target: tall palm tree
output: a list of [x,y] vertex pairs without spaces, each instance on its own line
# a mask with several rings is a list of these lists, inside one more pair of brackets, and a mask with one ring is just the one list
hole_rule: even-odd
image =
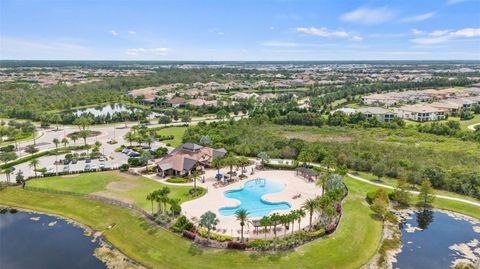
[[56,151],[58,148],[58,144],[60,143],[59,139],[55,138],[51,141],[55,144]]
[[76,134],[72,134],[70,137],[71,139],[74,143],[75,146],[76,142],[79,138],[80,137]]
[[65,148],[69,142],[67,138],[65,136],[61,141],[61,144],[62,142]]
[[199,175],[198,171],[195,170],[191,172],[192,179],[194,180],[194,189],[197,189],[197,184],[196,186],[197,179],[199,176]]
[[296,219],[297,221],[298,216],[296,210],[291,211],[288,215],[291,223],[292,229],[291,233],[293,234],[294,230],[294,226]]
[[308,199],[303,203],[302,208],[309,212],[309,228],[311,231],[312,225],[312,220],[313,214],[317,207],[317,200],[315,199]]
[[224,158],[220,157],[214,157],[212,161],[211,166],[217,168],[217,174],[221,173],[220,172],[220,169],[223,167],[224,163]]
[[29,167],[33,167],[34,168],[34,172],[36,178],[37,176],[37,166],[39,163],[38,159],[32,159],[30,162]]
[[284,238],[286,235],[287,227],[290,222],[290,215],[288,214],[286,215],[281,215],[280,217],[280,221],[281,223],[284,227]]
[[277,236],[277,231],[276,226],[280,223],[281,219],[281,216],[277,213],[273,213],[270,217],[270,219],[273,225],[274,229],[274,238],[278,237]]
[[249,214],[247,210],[243,209],[238,209],[235,213],[236,219],[240,222],[241,230],[241,242],[245,241],[244,240],[243,235],[244,230],[244,226],[247,225],[248,227],[248,223],[249,221],[248,216]]
[[129,142],[130,144],[131,147],[132,145],[132,143],[135,139],[136,135],[132,132],[128,132],[125,136],[125,140]]
[[270,226],[272,224],[271,220],[268,216],[264,216],[264,218],[263,216],[261,220],[260,218],[260,224],[264,229],[264,233],[265,239],[266,241],[267,231],[267,226]]
[[152,193],[147,194],[146,199],[151,202],[151,206],[152,214],[153,216],[153,202],[155,199],[155,192],[150,192]]
[[305,211],[301,208],[297,210],[296,211],[297,215],[298,227],[299,232],[301,229],[301,219],[306,215]]

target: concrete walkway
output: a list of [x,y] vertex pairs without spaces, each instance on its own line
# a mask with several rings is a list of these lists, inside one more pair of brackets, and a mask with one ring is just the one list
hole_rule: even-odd
[[478,126],[480,126],[480,123],[475,123],[477,124],[473,124],[466,127],[469,129],[475,131],[475,127]]

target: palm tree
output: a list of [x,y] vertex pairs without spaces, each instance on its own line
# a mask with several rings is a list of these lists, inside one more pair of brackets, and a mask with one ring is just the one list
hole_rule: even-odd
[[292,227],[292,235],[294,231],[294,224],[298,217],[296,210],[291,211],[288,215],[291,223]]
[[3,171],[6,175],[7,183],[11,182],[10,181],[10,175],[11,175],[13,171],[11,167],[10,167],[8,168],[7,168]]
[[171,198],[171,200],[170,198],[168,202],[170,205],[172,214],[172,218],[175,219],[175,209],[180,203],[180,199],[178,198]]
[[191,172],[191,176],[194,181],[194,189],[197,189],[197,187],[196,183],[197,179],[199,176],[199,175],[198,171],[195,170]]
[[290,222],[290,217],[292,217],[288,214],[286,215],[281,215],[280,217],[280,221],[281,223],[284,227],[284,237],[286,236],[287,226],[288,226]]
[[153,202],[155,199],[155,192],[150,192],[152,193],[147,194],[146,199],[151,202],[151,206],[152,214],[153,216]]
[[58,144],[60,143],[59,139],[55,138],[51,141],[55,144],[56,150],[58,149]]
[[70,136],[71,140],[75,143],[73,144],[76,144],[76,140],[77,141],[79,137],[77,134],[73,134]]
[[308,199],[303,203],[302,208],[303,208],[309,212],[309,228],[311,231],[312,225],[312,220],[313,214],[317,207],[317,200],[315,199]]
[[79,138],[80,137],[84,140],[84,144],[87,145],[87,141],[86,140],[90,134],[90,131],[86,130],[83,130],[78,133],[79,134]]
[[245,241],[244,240],[243,235],[244,230],[244,226],[247,225],[248,227],[248,221],[249,223],[248,216],[249,214],[247,210],[243,209],[238,209],[235,213],[236,219],[240,222],[241,230],[241,242]]
[[33,167],[34,169],[35,177],[37,177],[37,166],[39,163],[38,159],[32,159],[30,162],[29,167]]
[[241,156],[242,157],[238,157],[237,160],[238,165],[241,167],[241,174],[243,177],[244,173],[244,167],[248,165],[249,163],[250,165],[250,161],[247,157]]
[[67,138],[65,136],[61,141],[61,144],[62,142],[65,148],[69,142]]
[[[323,175],[321,176],[319,181],[316,182],[316,184],[321,186],[322,188],[322,196],[324,195],[325,191],[325,187],[326,183],[328,180],[330,173],[331,172],[327,172],[327,175]],[[329,171],[328,169],[327,171]]]
[[261,220],[260,218],[260,225],[264,228],[264,232],[265,238],[266,240],[267,232],[267,226],[270,226],[272,224],[271,220],[268,216],[264,216],[264,218],[263,216]]
[[212,161],[211,166],[217,168],[217,174],[221,173],[220,172],[220,169],[223,167],[224,163],[224,158],[220,157],[216,156],[218,157],[214,157]]
[[167,211],[167,203],[169,200],[168,194],[170,193],[170,188],[166,186],[165,186],[161,189],[160,190],[160,198],[159,198],[162,203],[163,203],[164,207],[164,213],[168,212]]
[[274,238],[278,237],[277,236],[277,231],[276,227],[279,223],[281,220],[281,216],[277,213],[273,213],[270,217],[270,219],[273,225],[274,229]]
[[136,135],[133,133],[132,132],[128,132],[125,136],[125,140],[129,142],[130,144],[131,147],[132,145],[132,143],[135,139]]
[[298,223],[299,231],[301,230],[301,219],[306,215],[304,210],[301,207],[300,209],[296,210],[297,218]]

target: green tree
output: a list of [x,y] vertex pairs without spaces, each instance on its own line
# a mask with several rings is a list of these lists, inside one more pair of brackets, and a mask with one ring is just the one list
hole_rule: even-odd
[[67,145],[69,142],[69,141],[65,136],[61,141],[61,143],[65,146],[63,147],[67,147]]
[[216,214],[210,211],[208,211],[206,212],[200,216],[200,226],[201,226],[207,229],[207,238],[210,239],[210,231],[219,223],[219,219],[216,216]]
[[155,192],[150,192],[152,193],[148,193],[146,197],[147,200],[151,202],[151,206],[152,214],[153,216],[153,203],[156,199],[155,194],[156,196]]
[[70,137],[71,139],[74,143],[75,145],[76,143],[76,142],[79,138],[80,137],[76,134],[72,134]]
[[309,228],[311,231],[312,225],[312,221],[313,215],[318,205],[318,201],[315,199],[310,199],[312,198],[305,200],[305,201],[302,206],[302,208],[309,212]]
[[224,165],[224,161],[223,163],[224,157],[216,156],[218,157],[214,157],[212,161],[211,166],[216,168],[217,170],[217,174],[221,173],[220,172],[220,170]]
[[277,228],[276,230],[277,225],[281,223],[281,216],[277,213],[273,213],[270,217],[271,222],[274,227],[274,238],[278,237],[277,236]]
[[271,219],[267,216],[263,216],[260,220],[260,226],[262,226],[264,230],[264,235],[266,240],[267,232],[267,227],[271,226],[272,224],[272,223]]
[[398,184],[396,190],[395,188],[393,196],[395,201],[397,201],[400,205],[407,206],[410,204],[411,196],[408,190],[408,185],[406,180],[403,176],[398,179]]
[[51,141],[55,144],[56,152],[58,149],[58,144],[60,143],[59,139],[55,138]]
[[38,152],[38,149],[34,146],[36,145],[28,145],[27,147],[26,145],[25,152],[26,152],[32,155],[37,152]]
[[239,209],[235,212],[236,220],[240,222],[239,223],[241,227],[241,242],[245,241],[244,240],[243,233],[244,235],[244,226],[246,225],[248,226],[249,221],[248,216],[249,214],[247,210],[243,209]]
[[7,162],[15,160],[17,157],[16,153],[12,151],[13,152],[0,152],[0,161],[7,163]]
[[382,162],[378,162],[372,167],[372,171],[373,175],[377,176],[378,180],[380,181],[383,176],[384,176],[386,171],[386,167],[384,163]]
[[83,130],[78,133],[79,137],[81,137],[84,141],[84,145],[87,145],[87,139],[90,135],[90,131],[86,130]]
[[35,177],[37,177],[37,167],[39,164],[39,163],[38,159],[32,159],[29,164],[29,167],[33,167]]
[[90,118],[85,116],[82,116],[78,118],[73,123],[79,127],[80,131],[85,131],[89,125],[91,125],[93,122],[94,121]]
[[431,183],[428,179],[424,179],[420,187],[418,198],[418,202],[419,206],[424,207],[430,207],[434,200],[433,189]]

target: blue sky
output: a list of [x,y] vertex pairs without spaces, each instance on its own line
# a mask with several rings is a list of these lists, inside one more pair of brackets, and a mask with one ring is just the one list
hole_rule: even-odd
[[161,60],[334,60],[475,59],[480,60],[480,0],[417,0],[365,1],[337,0],[326,1],[316,0],[188,0],[163,1],[146,0],[0,0],[0,59]]

